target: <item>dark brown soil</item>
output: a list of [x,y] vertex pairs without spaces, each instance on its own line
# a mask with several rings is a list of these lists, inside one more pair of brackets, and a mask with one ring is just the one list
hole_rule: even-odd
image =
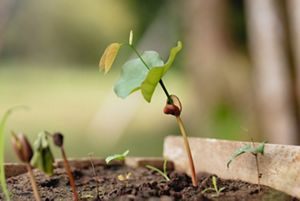
[[[139,200],[145,200],[154,201],[159,200],[166,201],[181,200],[192,201],[196,200],[203,201],[207,201],[211,200],[216,201],[273,201],[296,201],[298,200],[287,195],[264,186],[259,190],[259,186],[239,181],[233,181],[217,179],[218,188],[225,187],[225,190],[221,192],[218,197],[214,191],[208,191],[205,193],[201,193],[205,188],[212,187],[212,176],[205,174],[198,174],[200,186],[196,188],[191,185],[191,179],[186,174],[178,172],[170,172],[171,181],[165,181],[162,176],[152,171],[145,168],[132,168],[119,165],[115,166],[96,166],[97,177],[93,177],[93,172],[91,168],[80,170],[74,170],[74,174],[78,191],[82,200],[116,200],[120,201]],[[54,176],[48,177],[38,171],[34,172],[36,176],[42,199],[46,201],[69,201],[73,200],[72,194],[67,177],[63,169],[56,169]],[[7,180],[12,199],[14,201],[19,201],[34,200],[33,194],[27,174],[24,174],[10,178]],[[96,191],[97,181],[99,185],[99,194],[97,199]],[[2,194],[0,193],[1,200],[3,200]]]

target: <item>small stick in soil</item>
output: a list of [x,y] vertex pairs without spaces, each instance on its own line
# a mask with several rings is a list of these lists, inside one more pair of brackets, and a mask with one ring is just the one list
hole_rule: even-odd
[[89,159],[93,170],[93,174],[96,181],[96,199],[100,199],[99,194],[99,184],[97,178],[97,174],[96,173],[94,164],[92,158],[93,153],[89,153]]
[[75,201],[79,201],[79,196],[77,192],[74,178],[70,165],[67,159],[67,158],[63,145],[63,135],[61,133],[57,132],[52,135],[50,134],[52,136],[54,144],[60,148],[64,163],[64,167],[66,171],[69,178],[70,185],[72,189]]
[[[257,153],[253,153],[253,154],[255,157],[256,164],[257,174],[257,179],[259,187],[259,190],[261,190],[260,177],[261,179],[262,174],[260,172],[259,165],[258,154]],[[251,138],[252,146],[255,147],[255,145],[253,139],[254,138]]]
[[186,131],[184,125],[184,124],[180,116],[182,108],[182,107],[181,103],[178,97],[174,95],[170,95],[171,100],[172,98],[171,104],[168,98],[164,111],[165,114],[169,114],[175,116],[180,130],[181,134],[183,138],[185,150],[187,154],[190,168],[192,178],[192,182],[194,187],[197,187],[197,180],[195,168],[193,159],[190,147],[188,140]]
[[31,146],[25,135],[23,134],[22,133],[17,136],[13,131],[12,134],[12,144],[17,156],[18,156],[19,159],[26,164],[26,166],[30,180],[32,187],[34,195],[36,201],[41,201],[40,195],[38,189],[35,177],[33,173],[32,168],[30,164],[31,159],[33,155],[32,147]]

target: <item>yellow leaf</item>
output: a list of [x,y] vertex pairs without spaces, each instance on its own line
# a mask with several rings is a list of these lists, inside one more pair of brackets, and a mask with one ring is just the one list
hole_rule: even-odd
[[121,44],[119,43],[112,43],[106,48],[100,60],[99,65],[100,71],[104,71],[105,74],[109,71],[116,57],[121,46]]

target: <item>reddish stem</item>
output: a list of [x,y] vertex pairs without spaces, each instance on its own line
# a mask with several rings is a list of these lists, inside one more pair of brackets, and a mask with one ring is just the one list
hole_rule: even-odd
[[36,201],[41,201],[40,195],[38,189],[34,175],[32,169],[31,165],[28,163],[26,163],[26,166],[30,180],[32,187],[34,195]]
[[184,142],[185,149],[188,157],[189,163],[192,179],[193,186],[197,187],[197,179],[194,164],[192,155],[190,147],[187,136],[184,126],[184,125],[180,116],[176,116],[177,122],[179,126]]
[[72,189],[74,197],[74,199],[75,201],[79,201],[79,197],[77,192],[76,189],[75,181],[72,173],[71,168],[68,161],[63,147],[61,147],[61,152],[64,162],[64,166],[69,178],[70,185]]

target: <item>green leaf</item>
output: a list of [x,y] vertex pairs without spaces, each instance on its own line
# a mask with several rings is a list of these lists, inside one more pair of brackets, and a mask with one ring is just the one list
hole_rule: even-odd
[[0,177],[1,189],[4,194],[7,201],[10,201],[9,192],[7,188],[5,172],[4,161],[5,139],[5,135],[4,130],[5,132],[5,126],[7,122],[8,118],[12,113],[15,110],[21,108],[28,108],[24,106],[17,106],[7,110],[4,114],[0,122]]
[[264,154],[264,150],[265,144],[267,142],[262,142],[261,144],[254,149],[253,149],[252,153],[257,153],[258,154],[259,153],[263,155]]
[[116,154],[106,157],[105,162],[106,160],[107,165],[108,164],[113,160],[125,160],[126,156],[129,154],[129,150],[126,150],[124,153],[120,154]]
[[146,78],[142,83],[141,88],[142,93],[144,98],[147,102],[151,102],[151,99],[157,85],[162,78],[170,68],[172,65],[175,59],[177,54],[182,48],[182,43],[179,41],[178,40],[177,46],[172,48],[167,62],[162,66],[158,66],[151,68]]
[[245,153],[259,154],[259,153],[263,155],[264,153],[265,142],[262,142],[259,146],[255,147],[253,147],[249,144],[246,145],[236,150],[227,163],[227,167],[229,168],[230,163],[236,158],[241,155]]
[[170,181],[170,179],[166,173],[167,172],[163,172],[159,169],[155,167],[150,165],[146,165],[145,167],[155,172],[156,172],[162,176],[163,176],[166,181]]
[[[117,95],[122,98],[125,98],[133,92],[138,90],[145,79],[149,71],[149,70],[141,60],[140,58],[135,58],[137,59],[132,59],[126,62],[122,67],[121,77],[115,85],[114,90]],[[158,53],[154,51],[145,51],[141,56],[147,65],[150,69],[155,66],[161,66],[165,63],[161,60]]]
[[54,158],[50,148],[49,143],[47,136],[48,135],[44,132],[40,132],[37,139],[34,143],[34,147],[35,151],[33,157],[31,161],[31,165],[34,167],[39,169],[45,173],[51,176],[53,173],[54,168],[53,164],[54,162]]

